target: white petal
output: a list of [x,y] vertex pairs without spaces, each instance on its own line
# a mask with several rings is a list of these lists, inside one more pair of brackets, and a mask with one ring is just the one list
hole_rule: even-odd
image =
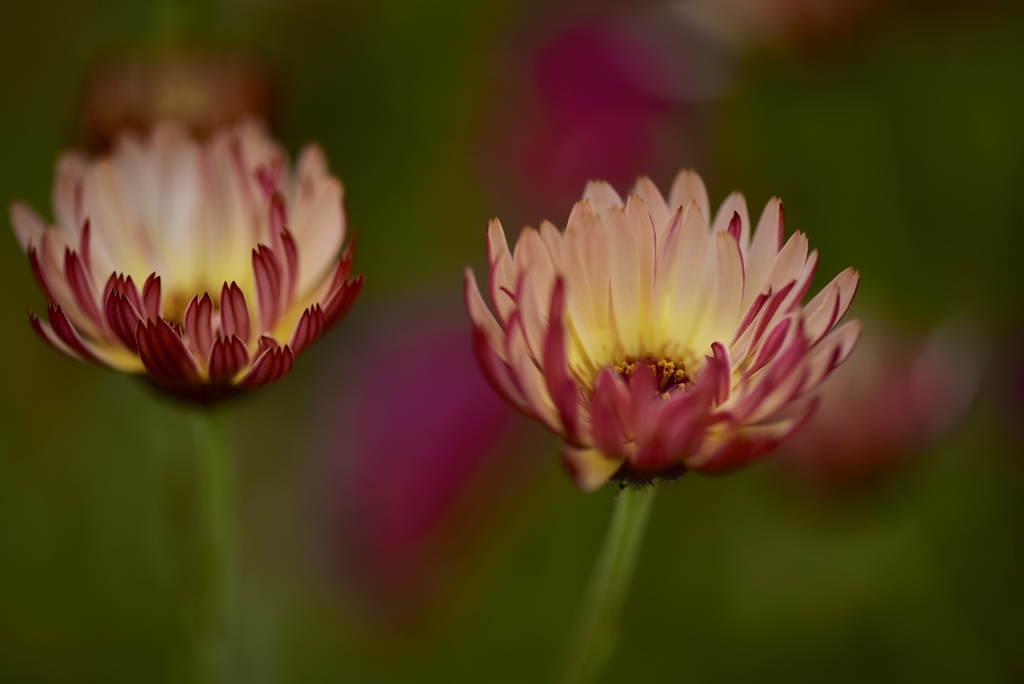
[[138,218],[129,213],[117,169],[111,160],[100,160],[90,171],[84,182],[84,201],[92,232],[92,251],[104,258],[122,272],[133,277],[137,283],[141,283],[154,271],[162,271],[164,265],[155,245],[149,242],[147,233],[138,227]]
[[26,205],[20,202],[14,202],[10,209],[10,218],[15,236],[23,252],[27,252],[29,247],[38,245],[42,239],[43,233],[46,228],[42,218]]
[[658,303],[661,308],[661,322],[664,327],[664,337],[686,347],[698,332],[709,304],[709,291],[707,287],[707,270],[710,242],[705,220],[697,203],[691,201],[677,226],[669,232],[664,252],[665,258],[659,265]]
[[467,307],[471,319],[475,326],[481,329],[487,338],[489,345],[500,359],[507,362],[507,355],[505,351],[505,334],[484,301],[472,269],[467,268],[464,275],[464,289]]
[[744,277],[742,258],[739,245],[733,236],[728,233],[714,233],[714,241],[713,245],[716,274],[714,296],[710,311],[711,318],[710,339],[727,344],[731,342],[740,319]]
[[672,213],[661,193],[651,179],[647,177],[642,177],[637,180],[634,193],[642,199],[654,225],[659,245],[664,240]]
[[796,232],[789,240],[773,261],[766,281],[774,291],[789,282],[797,279],[803,271],[808,253],[808,242],[804,233]]
[[668,208],[671,213],[680,208],[686,208],[691,201],[695,201],[700,209],[701,213],[705,220],[710,221],[712,214],[707,190],[702,179],[695,171],[684,168],[676,177],[671,188],[668,199]]
[[597,214],[603,214],[608,212],[615,208],[622,208],[624,204],[621,198],[611,185],[603,181],[591,181],[586,184],[583,198],[589,200]]
[[744,196],[738,192],[734,192],[726,198],[715,217],[712,227],[712,233],[727,231],[734,215],[738,213],[741,223],[741,229],[739,243],[743,254],[746,254],[749,247],[750,231],[750,220],[746,202]]
[[531,353],[536,358],[542,358],[544,341],[547,330],[548,309],[555,280],[555,272],[548,252],[536,230],[528,228],[523,231],[516,246],[514,259],[519,280],[516,301]]
[[515,374],[522,393],[538,418],[554,432],[564,434],[565,430],[560,416],[548,391],[542,371],[529,353],[523,330],[519,321],[514,319],[507,336],[507,347],[509,363]]
[[596,217],[587,201],[577,203],[570,217],[563,244],[564,265],[568,284],[566,295],[567,322],[580,347],[581,355],[590,359],[602,359],[607,363],[615,353],[615,337],[611,327],[609,308],[610,291],[609,246],[608,227]]
[[327,178],[318,183],[311,197],[306,198],[300,192],[300,199],[294,208],[288,207],[288,228],[295,237],[299,253],[299,274],[298,293],[306,293],[326,276],[336,262],[344,241],[346,225],[343,203],[343,187],[336,178]]
[[511,253],[509,249],[506,236],[499,220],[495,219],[488,223],[487,242],[488,261],[490,266],[489,285],[492,302],[499,317],[503,323],[507,322],[516,307],[512,298],[515,291],[516,283],[516,276]]
[[89,165],[87,158],[82,154],[75,152],[63,154],[57,164],[56,176],[52,196],[52,200],[58,226],[63,230],[79,230],[85,221],[83,200],[84,178]]
[[557,272],[563,273],[563,238],[562,234],[553,224],[548,221],[542,221],[540,228],[540,235],[544,244],[548,251],[553,266]]
[[747,309],[758,293],[765,289],[764,285],[773,261],[782,246],[782,203],[774,197],[766,206],[760,218],[745,259],[746,284],[744,295],[743,308]]

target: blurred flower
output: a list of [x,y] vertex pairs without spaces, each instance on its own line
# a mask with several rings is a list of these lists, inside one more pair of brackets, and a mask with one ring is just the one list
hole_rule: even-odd
[[679,158],[700,159],[710,118],[702,115],[701,107],[721,93],[731,76],[731,58],[677,17],[668,4],[586,10],[565,18],[547,7],[534,11],[521,22],[524,28],[509,36],[499,67],[497,92],[484,139],[484,166],[513,211],[526,209],[544,214],[572,202],[587,179],[600,176],[614,185],[626,185],[642,171],[669,178]]
[[854,486],[877,480],[952,431],[963,417],[974,396],[981,378],[981,367],[965,337],[945,330],[935,332],[925,341],[902,337],[872,326],[875,332],[864,339],[855,358],[837,373],[823,389],[821,407],[809,424],[789,441],[777,462],[807,481],[831,487]]
[[549,222],[522,231],[513,254],[497,219],[490,223],[487,243],[490,295],[498,319],[487,309],[471,269],[466,272],[466,293],[478,358],[496,389],[523,413],[539,420],[566,440],[563,456],[578,485],[592,490],[610,478],[639,485],[679,476],[688,469],[716,471],[735,467],[776,447],[813,413],[818,385],[851,353],[861,329],[858,322],[849,323],[829,334],[845,314],[857,289],[858,273],[847,268],[805,306],[800,306],[816,269],[817,252],[808,253],[808,238],[797,232],[783,245],[782,205],[776,198],[768,203],[753,235],[745,201],[738,193],[727,198],[709,229],[710,204],[702,179],[691,171],[680,172],[666,201],[650,180],[641,177],[626,204],[607,183],[592,182],[572,211],[564,235]]
[[523,510],[526,486],[538,473],[542,462],[526,444],[525,423],[490,389],[473,360],[464,323],[445,322],[451,314],[417,298],[414,306],[407,304],[385,311],[380,324],[364,326],[360,338],[347,341],[348,350],[337,358],[358,356],[366,361],[354,376],[348,366],[327,372],[323,405],[333,407],[323,419],[318,449],[325,466],[317,469],[316,486],[330,510],[316,518],[330,522],[330,546],[355,606],[372,622],[387,628],[406,627],[423,619],[462,588],[482,559],[481,546],[509,537],[499,519],[507,509]]
[[247,119],[272,120],[275,107],[275,90],[270,71],[256,59],[242,55],[183,52],[172,52],[104,62],[92,72],[84,89],[79,126],[82,139],[92,149],[109,149],[126,130],[147,134],[159,121],[175,120],[197,136],[206,137],[225,127],[237,124]]
[[348,312],[362,289],[362,276],[351,278],[352,244],[339,256],[346,233],[340,181],[329,174],[322,151],[306,147],[292,171],[281,148],[254,124],[222,131],[201,145],[174,124],[159,126],[149,138],[123,137],[111,157],[92,159],[71,151],[58,162],[53,198],[57,224],[50,227],[26,205],[16,202],[10,210],[14,232],[49,303],[46,323],[31,313],[32,326],[44,340],[71,357],[131,373],[145,373],[163,392],[203,404],[274,382],[290,372],[294,359]]
[[738,50],[758,43],[827,44],[863,25],[866,19],[881,8],[896,6],[900,0],[677,0],[673,4],[678,12],[696,25]]

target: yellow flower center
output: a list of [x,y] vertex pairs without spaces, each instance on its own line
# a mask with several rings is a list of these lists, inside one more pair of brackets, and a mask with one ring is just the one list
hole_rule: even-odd
[[162,299],[162,316],[166,321],[182,325],[184,321],[184,315],[187,308],[195,293],[189,294],[183,291],[172,292],[165,293]]
[[628,356],[622,361],[614,365],[614,370],[628,380],[637,370],[641,366],[646,366],[653,371],[658,385],[659,391],[665,396],[678,389],[684,389],[692,383],[693,379],[684,362],[666,358],[657,358],[652,355],[648,354],[639,359]]

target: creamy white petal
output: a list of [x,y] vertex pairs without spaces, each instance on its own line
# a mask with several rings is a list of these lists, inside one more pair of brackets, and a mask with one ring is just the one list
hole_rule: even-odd
[[542,221],[540,228],[540,235],[544,244],[548,251],[552,263],[556,271],[560,273],[564,271],[563,260],[563,239],[562,234],[550,221]]
[[708,273],[710,242],[705,220],[697,203],[692,201],[687,207],[678,228],[669,234],[666,246],[669,257],[665,262],[666,268],[664,291],[659,294],[661,317],[666,329],[665,347],[678,353],[688,349],[694,338],[700,334],[709,304],[710,296]]
[[587,183],[583,196],[583,198],[589,200],[596,212],[600,214],[604,214],[615,208],[624,206],[624,203],[619,195],[611,185],[603,181],[591,181]]
[[28,252],[29,247],[38,245],[42,239],[43,233],[46,228],[43,219],[26,205],[20,202],[15,202],[11,205],[10,216],[15,237],[24,252]]
[[668,206],[663,196],[651,179],[647,177],[642,177],[637,180],[634,193],[641,198],[653,222],[659,244],[663,241],[669,225],[670,218],[674,210],[670,211]]
[[711,313],[709,342],[718,341],[727,344],[732,341],[736,328],[740,321],[741,305],[744,278],[742,258],[739,245],[734,237],[728,233],[719,232],[714,234],[713,247],[716,277],[714,295],[711,305]]
[[789,282],[797,279],[803,270],[808,254],[808,242],[806,236],[802,233],[798,232],[793,234],[773,261],[766,282],[775,290]]
[[668,196],[668,205],[669,211],[687,207],[691,201],[695,201],[700,209],[701,214],[709,222],[712,216],[710,202],[707,190],[701,177],[691,169],[684,169],[676,176]]
[[782,220],[782,203],[776,198],[772,198],[765,207],[752,238],[749,250],[745,255],[746,283],[742,308],[747,309],[760,292],[765,291],[765,284],[771,265],[782,246],[783,231]]
[[468,311],[472,322],[485,334],[492,349],[502,360],[507,362],[507,355],[505,351],[505,334],[484,301],[472,269],[466,268],[464,278],[464,289]]
[[726,198],[715,217],[712,227],[712,232],[725,232],[729,227],[734,215],[739,215],[741,224],[739,239],[739,244],[744,255],[746,254],[749,248],[750,232],[750,221],[748,209],[744,196],[738,192],[733,192]]
[[547,388],[543,374],[529,352],[522,327],[518,321],[513,321],[507,332],[507,347],[509,363],[515,373],[520,386],[520,390],[539,419],[551,430],[560,434],[564,433],[564,426]]
[[499,220],[495,219],[488,224],[487,243],[488,261],[490,265],[490,281],[489,286],[492,302],[501,321],[506,322],[514,310],[514,304],[513,297],[516,285],[516,276],[511,254],[503,228]]
[[293,210],[289,210],[289,223],[300,228],[293,233],[298,244],[299,254],[299,273],[298,292],[304,293],[323,278],[336,261],[345,238],[345,214],[343,206],[343,191],[341,183],[335,179],[329,178],[320,182],[309,200],[300,200]]

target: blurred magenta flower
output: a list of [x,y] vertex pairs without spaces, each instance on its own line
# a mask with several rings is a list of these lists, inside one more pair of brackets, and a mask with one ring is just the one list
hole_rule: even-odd
[[685,170],[678,175],[666,200],[649,179],[641,178],[625,204],[608,183],[592,182],[572,211],[564,234],[548,221],[522,232],[512,252],[499,221],[491,221],[487,237],[490,296],[497,318],[487,308],[471,269],[466,272],[466,303],[474,323],[475,351],[491,383],[506,400],[565,439],[564,458],[579,487],[592,490],[610,479],[641,485],[657,479],[678,477],[689,468],[720,472],[771,450],[803,424],[816,408],[818,386],[850,355],[861,330],[856,320],[835,330],[854,297],[859,277],[852,268],[841,273],[806,305],[800,305],[815,273],[817,252],[809,252],[806,235],[797,232],[784,244],[782,203],[770,200],[753,232],[744,197],[730,194],[709,225],[710,203],[701,177]]
[[976,352],[977,343],[970,344],[965,335],[944,329],[934,332],[926,339],[916,339],[882,331],[873,325],[875,332],[864,339],[855,358],[837,373],[823,390],[820,409],[805,428],[788,443],[778,462],[805,481],[832,488],[867,484],[883,477],[947,435],[961,422],[975,395],[983,371]]
[[145,139],[124,135],[110,157],[90,158],[70,151],[58,163],[53,195],[56,224],[51,226],[25,205],[17,202],[10,209],[14,232],[49,303],[46,322],[30,313],[33,328],[49,344],[73,358],[148,377],[161,391],[188,401],[207,403],[277,381],[291,371],[294,360],[349,311],[362,290],[362,276],[352,277],[353,244],[343,251],[345,221],[340,180],[330,175],[322,152],[314,146],[305,148],[293,171],[282,149],[255,123],[223,130],[201,143],[177,126],[165,123]]
[[625,186],[643,170],[657,177],[670,177],[680,156],[695,160],[704,140],[696,104],[721,89],[722,72],[721,55],[708,53],[708,41],[676,19],[667,4],[613,9],[609,7],[565,17],[563,13],[537,10],[521,22],[525,29],[509,35],[497,78],[499,85],[485,137],[484,164],[512,208],[524,207],[544,214],[572,201],[589,178],[604,178],[615,186]]
[[612,23],[591,22],[571,26],[535,54],[533,74],[543,115],[524,136],[527,144],[516,146],[519,162],[536,189],[562,187],[563,192],[577,192],[583,181],[595,175],[625,185],[635,174],[635,170],[652,162],[656,139],[654,127],[669,112],[672,103],[659,91],[657,84],[666,82],[668,66],[656,52]]
[[523,507],[522,486],[537,474],[539,462],[524,445],[523,421],[490,389],[473,360],[464,324],[453,325],[440,321],[404,312],[380,330],[373,330],[355,343],[366,361],[354,378],[345,367],[343,381],[328,380],[329,405],[343,407],[346,420],[327,422],[318,449],[324,455],[327,473],[316,486],[331,508],[323,518],[332,521],[336,559],[355,603],[366,616],[383,627],[402,627],[423,618],[466,582],[477,550],[500,526],[498,512],[512,504]]

